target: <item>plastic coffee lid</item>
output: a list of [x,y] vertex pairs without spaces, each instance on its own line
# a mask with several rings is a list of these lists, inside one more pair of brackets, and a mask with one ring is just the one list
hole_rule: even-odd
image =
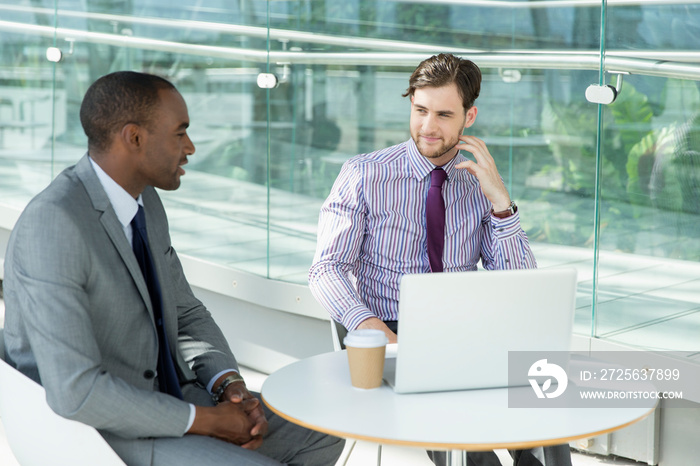
[[383,331],[375,329],[360,329],[349,332],[345,337],[343,341],[346,346],[350,346],[356,348],[370,348],[387,345],[388,339]]

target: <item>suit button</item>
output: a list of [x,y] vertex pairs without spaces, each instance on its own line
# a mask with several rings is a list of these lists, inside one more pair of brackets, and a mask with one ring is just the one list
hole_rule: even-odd
[[151,370],[146,370],[143,375],[145,379],[153,379],[155,376],[155,372]]

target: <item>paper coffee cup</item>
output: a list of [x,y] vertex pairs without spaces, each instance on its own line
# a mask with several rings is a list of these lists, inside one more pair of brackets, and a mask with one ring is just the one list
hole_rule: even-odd
[[345,337],[344,341],[347,351],[352,385],[357,388],[366,389],[378,388],[381,384],[384,366],[386,344],[388,343],[387,337],[381,330],[369,329],[360,329],[349,332]]

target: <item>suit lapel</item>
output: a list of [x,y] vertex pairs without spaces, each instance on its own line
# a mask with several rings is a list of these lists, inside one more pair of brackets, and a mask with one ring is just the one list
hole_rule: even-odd
[[161,300],[163,317],[172,347],[176,341],[178,333],[177,315],[170,311],[177,307],[172,301],[171,283],[166,279],[169,275],[168,265],[165,260],[165,256],[170,246],[165,213],[155,190],[151,187],[146,187],[142,194],[147,226],[148,240],[161,290]]
[[162,313],[171,352],[175,357],[176,364],[182,377],[191,379],[193,376],[179,349],[178,341],[179,335],[178,310],[177,303],[174,297],[177,293],[168,277],[170,277],[169,260],[165,258],[170,252],[171,247],[166,212],[155,189],[149,186],[142,192],[148,235],[148,239],[161,289]]
[[153,321],[153,310],[148,288],[132,249],[124,233],[123,227],[113,209],[107,195],[91,165],[87,153],[76,165],[76,173],[83,184],[92,202],[94,209],[101,212],[100,221],[111,241],[132,277]]
[[[164,212],[154,188],[147,187],[143,194],[144,206],[150,246],[159,280],[161,289],[162,311],[169,342],[171,353],[175,355],[180,374],[189,374],[189,369],[178,348],[178,314],[168,311],[176,308],[172,300],[170,285],[164,278],[168,276],[164,259],[164,253],[169,246],[169,236]],[[154,313],[151,300],[145,280],[132,249],[124,233],[123,228],[86,154],[75,166],[76,173],[83,184],[92,202],[94,209],[101,212],[100,219],[101,223],[133,279],[150,315],[155,333]]]

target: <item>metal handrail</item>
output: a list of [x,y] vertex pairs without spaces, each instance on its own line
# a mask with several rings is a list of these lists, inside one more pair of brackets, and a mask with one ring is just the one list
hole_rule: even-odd
[[[254,26],[166,18],[146,17],[68,10],[55,10],[47,8],[15,5],[0,5],[0,10],[47,15],[55,15],[59,18],[75,18],[100,21],[115,24],[133,25],[137,24],[170,28],[172,29],[205,31],[284,42],[293,41],[390,52],[430,52],[439,51],[455,53],[468,53],[483,52],[483,50],[461,47],[454,47],[435,44],[425,44],[389,39],[342,36],[312,32]],[[549,8],[569,6],[584,7],[601,6],[601,0],[553,0],[527,2],[507,0],[454,0],[455,4],[471,6],[521,8]],[[636,54],[641,58],[678,61],[700,62],[700,52],[694,50],[682,51],[656,50],[658,51],[624,51],[623,56],[632,56]],[[654,5],[668,5],[668,0],[608,0],[607,6]],[[700,0],[673,1],[673,5],[686,4],[700,4]],[[518,53],[539,53],[539,50],[522,50],[518,49]],[[425,0],[400,0],[410,2],[421,2]],[[492,52],[509,52],[504,50],[496,50]]]
[[471,50],[467,48],[448,47],[426,44],[418,44],[405,41],[342,36],[291,30],[242,25],[217,23],[189,20],[156,18],[77,11],[61,10],[55,11],[51,9],[22,6],[10,6],[0,5],[0,10],[14,11],[47,15],[56,15],[61,18],[75,18],[102,21],[106,23],[120,23],[126,25],[143,25],[165,27],[175,29],[204,31],[264,39],[270,38],[275,41],[294,41],[327,45],[333,45],[351,48],[354,47],[375,50],[400,51],[433,51],[439,49],[448,52],[467,52]]
[[[434,3],[464,6],[491,8],[524,9],[540,9],[580,7],[601,7],[603,0],[533,0],[529,1],[507,0],[434,0]],[[669,0],[607,0],[607,7],[657,5],[669,6]],[[682,1],[672,1],[672,5],[696,4],[700,4],[700,0],[680,0]],[[399,0],[405,3],[425,3],[425,0]]]
[[[431,3],[473,7],[509,9],[542,9],[565,8],[597,8],[602,6],[604,0],[532,0],[528,1],[516,0],[431,0]],[[677,0],[670,2],[666,0],[607,0],[606,7],[653,6],[686,5],[700,4],[700,0]],[[53,15],[56,10],[38,7],[9,5],[5,6],[0,5],[0,9],[19,11],[32,11],[47,10]],[[397,0],[401,3],[425,3],[425,0]],[[83,17],[101,15],[98,13],[91,13],[85,12]],[[69,10],[59,10],[59,12],[64,13]],[[82,12],[70,12],[74,13],[84,13]]]
[[[123,35],[4,21],[0,20],[0,30],[74,41],[82,41],[107,45],[165,52],[262,63],[297,64],[347,65],[352,66],[414,66],[426,57],[425,52],[328,52],[272,51],[185,43],[127,35]],[[597,70],[600,64],[599,53],[594,51],[514,50],[499,52],[490,52],[471,49],[457,50],[451,52],[474,60],[482,68],[560,69],[571,70]],[[690,51],[640,51],[606,50],[604,68],[654,76],[683,79],[700,80],[700,52]],[[446,51],[437,45],[429,53]],[[678,61],[669,61],[670,57]],[[696,62],[690,63],[683,60]]]

